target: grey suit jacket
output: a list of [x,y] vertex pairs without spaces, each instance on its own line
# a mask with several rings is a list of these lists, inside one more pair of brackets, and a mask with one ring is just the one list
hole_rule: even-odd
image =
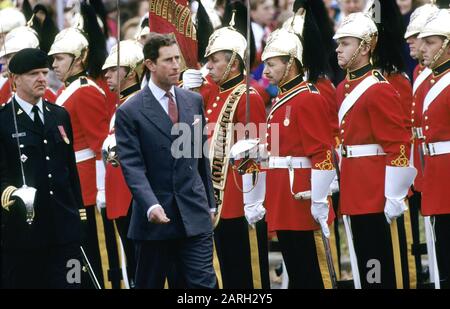
[[[199,94],[175,87],[175,93],[179,116],[179,121],[181,128],[188,129],[190,134],[171,135],[172,125],[170,118],[150,91],[149,87],[146,87],[118,108],[116,115],[115,125],[118,155],[125,178],[133,196],[132,215],[128,236],[135,240],[159,240],[180,238],[193,236],[212,231],[212,225],[210,217],[210,209],[215,207],[209,160],[203,154],[202,146],[207,142],[207,136],[202,134],[205,123],[202,98]],[[171,221],[167,224],[158,224],[150,223],[147,218],[147,211],[153,204],[161,204]],[[179,153],[173,154],[171,148],[181,149],[185,155],[178,159]]]

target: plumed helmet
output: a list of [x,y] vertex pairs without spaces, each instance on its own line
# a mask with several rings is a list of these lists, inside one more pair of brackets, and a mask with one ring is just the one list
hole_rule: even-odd
[[211,55],[216,52],[221,51],[231,51],[236,53],[243,61],[245,58],[245,53],[247,46],[247,42],[244,36],[240,33],[234,28],[234,18],[233,16],[228,27],[223,27],[213,32],[213,33],[209,38],[208,45],[205,52],[205,58]]
[[[144,58],[143,51],[143,46],[138,42],[134,40],[126,40],[120,42],[120,53],[119,66],[127,67],[136,72],[140,78],[142,74],[143,70],[143,62]],[[109,55],[106,59],[102,69],[103,70],[113,67],[117,67],[117,55],[118,51],[117,49],[117,45],[112,47]]]
[[434,5],[430,4],[426,4],[421,6],[414,10],[415,11],[411,14],[410,21],[407,27],[404,37],[405,39],[418,34],[420,33],[425,25],[427,20],[434,12],[438,11],[438,7]]
[[76,57],[80,57],[83,51],[87,48],[89,44],[87,39],[80,29],[76,28],[66,28],[57,34],[48,54],[48,55],[52,55],[61,53],[65,53],[73,55]]
[[425,24],[418,37],[421,38],[437,35],[447,37],[445,38],[450,39],[450,9],[440,9],[429,16]]
[[303,59],[302,61],[303,48],[302,44],[298,36],[294,33],[285,29],[281,28],[276,30],[270,34],[268,40],[261,57],[261,60],[264,61],[270,58],[280,56],[289,56],[297,59],[302,66]]
[[27,48],[39,48],[39,40],[36,31],[31,28],[27,26],[22,26],[17,28],[16,28],[11,31],[6,35],[4,48],[0,48],[0,57],[12,54],[12,53],[16,53],[21,50]]
[[354,37],[360,39],[366,43],[372,45],[372,48],[374,48],[376,43],[376,38],[378,31],[376,25],[372,19],[369,15],[361,12],[352,13],[346,16],[333,37],[336,40],[340,38],[347,37]]
[[1,10],[0,11],[0,33],[7,33],[15,28],[22,26],[25,26],[26,22],[25,16],[18,9],[12,8],[6,8]]

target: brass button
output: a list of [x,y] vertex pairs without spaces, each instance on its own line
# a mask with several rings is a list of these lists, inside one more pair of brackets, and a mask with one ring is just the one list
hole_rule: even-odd
[[47,144],[48,143],[46,139],[44,139],[43,142],[45,144]]
[[435,82],[434,78],[433,80],[432,78],[430,81],[431,84],[434,84]]
[[413,110],[412,109],[411,114],[414,114],[416,112]]
[[345,88],[349,89],[348,88],[351,86],[349,84],[345,84]]
[[207,111],[207,114],[211,114],[212,112],[211,108],[210,110],[209,108]]
[[208,121],[209,119],[210,118],[206,118],[205,116],[205,120]]
[[213,103],[213,108],[217,107],[217,103]]
[[266,133],[265,136],[268,137],[269,137],[269,133]]
[[52,178],[52,174],[48,174],[48,178]]
[[344,121],[343,119],[341,124],[345,124],[345,119]]
[[220,100],[220,97],[218,95],[216,98],[216,101]]
[[341,133],[344,133],[344,129],[341,129]]
[[344,94],[346,98],[349,94],[347,93],[346,93]]
[[425,130],[428,130],[429,128],[429,126],[425,126]]
[[414,122],[414,119],[411,119],[411,122]]
[[428,120],[428,116],[425,116],[424,119],[427,120]]
[[267,127],[270,128],[271,126],[269,123]]
[[49,161],[51,159],[47,156],[46,155],[46,160]]
[[54,194],[53,191],[49,191],[49,194],[52,195]]

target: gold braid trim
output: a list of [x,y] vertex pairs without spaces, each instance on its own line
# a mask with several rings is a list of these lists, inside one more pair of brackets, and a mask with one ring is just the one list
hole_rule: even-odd
[[334,168],[333,164],[331,160],[331,152],[329,149],[327,152],[326,159],[319,163],[316,163],[315,166],[317,168],[320,170],[333,170]]
[[12,186],[8,186],[2,193],[1,198],[1,202],[2,206],[5,210],[9,211],[9,207],[13,205],[15,202],[15,200],[11,200],[11,196],[17,189],[16,187]]
[[402,145],[400,147],[400,154],[396,159],[391,161],[391,164],[394,166],[401,167],[405,167],[409,165],[409,161],[405,154],[405,147],[406,146]]

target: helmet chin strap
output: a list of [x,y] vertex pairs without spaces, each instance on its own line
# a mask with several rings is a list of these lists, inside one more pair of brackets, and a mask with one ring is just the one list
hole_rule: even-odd
[[350,59],[345,65],[343,68],[344,69],[348,71],[356,59],[365,43],[362,39],[358,47],[355,51]]
[[292,65],[294,61],[294,57],[295,56],[291,55],[287,64],[286,68],[282,78],[279,83],[280,86],[283,85],[286,80],[291,69]]
[[437,66],[436,63],[441,57],[445,50],[449,42],[449,38],[446,38],[443,43],[441,47],[438,52],[437,52],[433,58],[433,59],[430,63],[429,67],[430,69],[434,69]]
[[236,52],[233,51],[232,55],[229,62],[228,63],[225,71],[221,79],[218,84],[221,85],[228,79],[232,66],[236,58]]

